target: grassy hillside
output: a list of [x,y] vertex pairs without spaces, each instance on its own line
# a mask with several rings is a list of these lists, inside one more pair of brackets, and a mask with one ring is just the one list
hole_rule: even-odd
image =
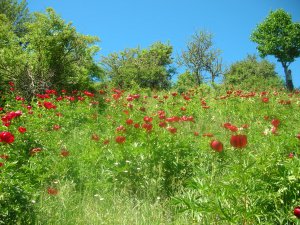
[[27,103],[13,92],[1,94],[0,106],[2,122],[0,133],[0,224],[194,224],[300,224],[296,208],[300,203],[300,92],[290,93],[278,90],[267,90],[263,92],[252,92],[239,90],[217,91],[199,87],[182,94],[174,92],[159,92],[120,90],[107,88],[94,93],[86,91],[69,92],[50,90],[37,96],[31,103]]

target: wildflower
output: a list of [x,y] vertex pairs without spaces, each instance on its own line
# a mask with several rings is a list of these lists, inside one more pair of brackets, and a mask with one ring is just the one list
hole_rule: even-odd
[[214,140],[212,140],[210,144],[211,148],[218,152],[222,152],[223,150],[223,145],[220,141]]
[[26,128],[21,126],[18,128],[18,131],[21,133],[25,133],[26,132]]
[[47,190],[47,193],[50,195],[57,195],[58,194],[58,190],[54,188],[49,187]]
[[14,135],[12,133],[5,131],[1,132],[0,133],[0,142],[1,142],[5,143],[10,144],[14,142]]
[[231,145],[236,148],[242,148],[246,147],[247,143],[247,136],[245,135],[232,135],[230,141]]
[[125,142],[126,138],[123,136],[117,136],[115,140],[116,140],[116,142],[120,144]]
[[62,149],[60,154],[62,157],[66,157],[69,156],[70,153],[68,153],[70,152],[65,149]]

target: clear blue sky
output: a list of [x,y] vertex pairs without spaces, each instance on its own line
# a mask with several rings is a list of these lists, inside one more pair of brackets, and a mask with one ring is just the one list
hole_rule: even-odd
[[[105,56],[113,52],[117,52],[125,49],[139,46],[145,48],[157,41],[161,41],[165,43],[169,42],[174,47],[174,57],[184,49],[188,40],[193,33],[198,30],[205,30],[214,34],[214,46],[222,50],[222,55],[224,63],[228,66],[233,62],[244,59],[249,54],[258,54],[256,48],[256,44],[250,41],[250,35],[257,25],[263,21],[271,10],[275,10],[281,8],[291,14],[294,22],[300,22],[300,0],[184,0],[77,0],[27,0],[31,12],[36,11],[45,11],[46,7],[51,7],[67,22],[72,22],[80,33],[97,36],[101,39],[100,45],[101,49],[100,54]],[[300,57],[290,66],[292,72],[295,87],[300,87]],[[266,58],[276,64],[276,71],[283,77],[283,70],[280,64],[276,63],[276,59],[272,57]]]

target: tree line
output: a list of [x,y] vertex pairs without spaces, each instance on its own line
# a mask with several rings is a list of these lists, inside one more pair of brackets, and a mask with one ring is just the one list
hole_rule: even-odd
[[[260,60],[257,56],[249,55],[243,60],[234,63],[226,68],[222,61],[221,50],[215,47],[213,41],[213,35],[207,31],[198,31],[193,34],[182,51],[174,61],[173,56],[173,47],[168,43],[157,42],[144,49],[138,48],[130,48],[104,56],[97,62],[94,57],[100,49],[98,45],[99,38],[78,33],[72,23],[67,23],[50,8],[44,13],[38,12],[30,13],[27,4],[26,0],[0,0],[0,82],[2,90],[7,82],[13,82],[15,90],[29,100],[38,93],[50,88],[57,89],[87,89],[92,88],[96,80],[122,88],[130,88],[134,86],[159,90],[173,87],[180,88],[191,86],[197,86],[207,82],[214,85],[217,78],[222,76],[224,85],[241,85],[245,88],[254,86],[263,83],[267,85],[282,86],[283,82],[275,71],[275,65],[264,59]],[[265,20],[255,28],[251,36],[251,40],[257,43],[257,48],[262,58],[272,54],[282,64],[285,76],[285,84],[288,90],[292,91],[294,87],[289,66],[300,54],[300,23],[293,22],[291,16],[282,9],[271,12]],[[187,71],[178,75],[175,84],[172,80],[178,67],[184,67]]]

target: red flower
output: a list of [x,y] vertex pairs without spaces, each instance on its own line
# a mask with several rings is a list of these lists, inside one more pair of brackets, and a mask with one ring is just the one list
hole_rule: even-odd
[[195,136],[199,136],[199,132],[196,132],[195,130],[194,135]]
[[177,128],[173,127],[169,127],[167,128],[170,133],[175,134],[177,132]]
[[118,126],[116,129],[116,131],[121,132],[125,132],[126,130],[124,126],[122,125]]
[[30,152],[31,157],[32,156],[39,152],[43,151],[42,150],[41,148],[33,148]]
[[120,144],[125,142],[126,138],[123,136],[117,136],[115,140],[116,140],[116,142]]
[[134,126],[135,128],[139,128],[140,126],[140,124],[139,123],[135,123]]
[[206,137],[213,137],[214,135],[210,133],[205,133],[201,136]]
[[300,206],[297,206],[294,210],[294,214],[299,220],[300,218]]
[[232,135],[230,141],[231,145],[236,148],[242,148],[246,147],[247,143],[247,136],[245,135]]
[[145,115],[144,120],[145,122],[149,123],[154,119],[152,117],[146,116]]
[[46,109],[53,109],[51,108],[55,109],[57,107],[55,105],[50,102],[44,102],[43,104]]
[[278,119],[273,119],[271,122],[273,126],[277,128],[279,126],[280,122]]
[[49,187],[47,190],[47,193],[50,195],[57,195],[58,194],[58,190],[54,188]]
[[99,136],[96,134],[92,134],[92,138],[91,139],[95,141],[99,141]]
[[212,140],[210,144],[211,148],[218,152],[222,152],[223,148],[223,144],[219,141],[215,140]]
[[133,120],[131,119],[127,119],[126,122],[127,125],[132,125],[133,124]]
[[146,123],[141,126],[149,132],[152,130],[153,126],[153,125],[149,123],[150,124]]
[[162,121],[159,123],[159,127],[166,127],[167,126],[166,122]]
[[58,130],[62,127],[60,125],[56,124],[54,125],[53,126],[53,130]]
[[107,145],[107,143],[108,145],[110,141],[107,139],[106,138],[103,142],[103,144]]
[[62,148],[60,156],[61,155],[62,157],[66,157],[69,156],[70,153],[68,153],[70,152],[65,149],[63,149]]
[[5,154],[1,154],[3,155],[0,155],[0,159],[1,158],[5,160],[8,160],[9,158],[9,156]]
[[89,97],[94,97],[94,94],[90,92],[86,91],[84,91],[84,94]]
[[300,133],[295,136],[300,140]]
[[26,132],[26,128],[21,126],[18,128],[18,131],[21,133],[25,133]]
[[262,102],[267,103],[269,102],[269,98],[265,97],[263,99],[262,97]]
[[5,131],[1,132],[0,133],[0,142],[4,142],[5,143],[10,144],[14,142],[14,135],[9,132]]

